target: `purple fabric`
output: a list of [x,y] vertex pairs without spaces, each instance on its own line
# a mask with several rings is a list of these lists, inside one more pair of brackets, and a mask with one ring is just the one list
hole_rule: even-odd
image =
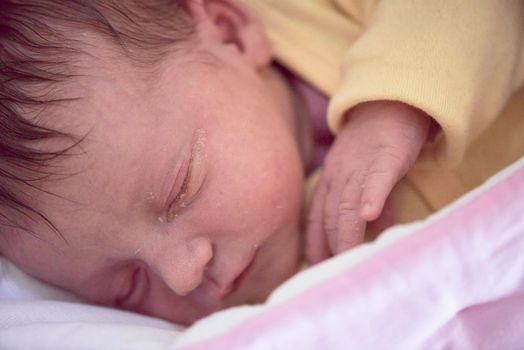
[[292,88],[301,98],[309,114],[313,137],[314,145],[314,159],[311,171],[321,166],[325,156],[334,139],[334,137],[330,131],[327,124],[327,110],[329,101],[328,97],[297,76],[281,65],[276,64],[275,66],[283,75],[288,81]]
[[302,80],[294,76],[291,80],[291,82],[296,92],[302,97],[307,108],[310,114],[310,120],[312,128],[315,152],[313,164],[313,168],[317,168],[321,166],[326,155],[334,139],[327,125],[327,116],[328,98],[320,92]]

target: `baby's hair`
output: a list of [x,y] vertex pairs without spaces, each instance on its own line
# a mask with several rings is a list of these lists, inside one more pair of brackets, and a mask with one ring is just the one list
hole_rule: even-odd
[[[152,67],[176,48],[176,43],[189,37],[194,30],[189,18],[181,8],[184,0],[35,0],[31,1],[15,0],[0,0],[0,233],[8,228],[22,229],[34,234],[27,224],[27,220],[42,220],[58,233],[59,231],[40,209],[35,208],[27,191],[33,189],[44,191],[39,185],[59,173],[53,165],[54,161],[69,154],[83,139],[44,126],[45,119],[51,116],[50,107],[69,102],[72,98],[60,97],[60,85],[79,74],[75,64],[82,55],[90,55],[89,45],[82,33],[95,33],[109,40],[118,51],[132,63],[145,67]],[[68,146],[58,150],[47,150],[37,146],[53,138],[62,138],[70,141]]]

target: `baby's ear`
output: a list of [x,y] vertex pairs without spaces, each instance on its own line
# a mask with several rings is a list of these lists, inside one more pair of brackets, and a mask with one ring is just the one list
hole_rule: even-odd
[[234,46],[244,58],[256,67],[260,67],[267,66],[271,60],[271,50],[264,31],[261,25],[255,17],[237,4],[230,0],[187,0],[185,7],[190,15],[194,20],[198,34],[205,40],[211,40],[226,46]]

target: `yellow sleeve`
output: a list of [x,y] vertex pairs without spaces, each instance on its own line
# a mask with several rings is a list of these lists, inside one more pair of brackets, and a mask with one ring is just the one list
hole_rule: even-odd
[[[337,132],[342,125],[345,112],[361,102],[376,100],[399,100],[421,109],[433,117],[440,125],[443,132],[437,137],[434,155],[439,164],[455,165],[460,161],[468,144],[491,124],[511,95],[524,82],[524,1],[518,0],[387,0],[377,3],[368,19],[364,31],[350,48],[344,60],[342,78],[330,104],[328,119],[331,130]],[[354,0],[332,0],[341,6]],[[370,10],[364,7],[362,13],[367,14]]]

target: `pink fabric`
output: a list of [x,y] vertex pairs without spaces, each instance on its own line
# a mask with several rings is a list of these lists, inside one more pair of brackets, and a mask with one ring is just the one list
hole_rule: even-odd
[[244,322],[236,328],[194,346],[189,349],[406,349],[524,349],[524,161],[520,160],[520,166],[501,181],[494,183],[455,204],[451,208],[420,225],[411,226],[411,233],[403,236],[382,250],[325,282]]

